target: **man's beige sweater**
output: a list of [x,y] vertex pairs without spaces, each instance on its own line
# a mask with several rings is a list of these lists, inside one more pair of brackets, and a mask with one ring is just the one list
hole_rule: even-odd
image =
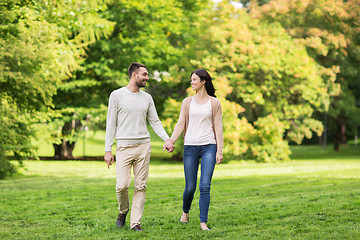
[[154,102],[151,95],[141,90],[136,93],[129,92],[125,87],[112,91],[109,100],[106,128],[105,151],[111,151],[114,140],[115,138],[117,141],[117,146],[122,145],[146,143],[150,141],[150,135],[147,129],[147,119],[157,135],[165,141],[169,138],[158,117]]

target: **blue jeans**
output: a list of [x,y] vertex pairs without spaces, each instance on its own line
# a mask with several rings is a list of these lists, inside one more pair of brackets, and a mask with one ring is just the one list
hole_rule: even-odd
[[209,206],[210,202],[210,189],[211,181],[216,161],[216,150],[217,152],[216,144],[210,144],[206,145],[201,145],[197,146],[187,145],[184,146],[184,152],[183,157],[185,177],[186,186],[183,195],[183,212],[188,213],[190,209],[196,187],[199,163],[201,157],[201,174],[199,187],[200,191],[199,207],[200,211],[200,222],[207,222]]

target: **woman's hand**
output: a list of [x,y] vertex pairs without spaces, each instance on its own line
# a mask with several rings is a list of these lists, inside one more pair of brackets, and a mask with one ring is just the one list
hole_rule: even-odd
[[165,142],[164,146],[163,147],[163,151],[167,150],[169,153],[173,152],[173,151],[175,147],[174,143],[171,139],[167,139]]
[[223,154],[219,153],[217,153],[216,156],[216,164],[220,164],[223,160]]

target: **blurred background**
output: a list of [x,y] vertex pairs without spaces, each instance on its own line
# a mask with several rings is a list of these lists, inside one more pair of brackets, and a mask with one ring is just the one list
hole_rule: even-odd
[[[225,160],[254,160],[258,162],[290,161],[294,149],[300,153],[303,145],[320,146],[323,150],[339,152],[350,147],[357,149],[360,123],[360,0],[278,0],[266,1],[158,0],[129,1],[125,0],[91,0],[85,1],[63,0],[1,0],[0,8],[0,179],[17,171],[11,160],[17,160],[20,164],[27,159],[102,159],[104,151],[105,127],[108,97],[113,90],[128,85],[127,67],[133,62],[145,63],[150,74],[150,79],[145,90],[153,96],[159,116],[165,128],[170,136],[177,121],[182,99],[194,93],[190,89],[190,73],[197,68],[205,68],[213,77],[217,97],[221,102],[223,111]],[[180,139],[175,151],[167,159],[181,160],[182,154]],[[157,138],[149,127],[153,140]]]

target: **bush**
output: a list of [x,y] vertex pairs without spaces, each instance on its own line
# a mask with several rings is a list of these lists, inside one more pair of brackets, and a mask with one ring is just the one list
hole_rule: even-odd
[[16,173],[16,167],[12,164],[11,164],[9,160],[1,151],[0,154],[0,179],[3,179]]
[[268,115],[268,116],[260,118],[254,123],[256,130],[251,140],[250,151],[251,149],[251,158],[255,158],[257,161],[266,162],[286,161],[290,160],[289,156],[291,152],[287,141],[283,139],[283,137],[285,130],[285,124],[271,114]]
[[2,97],[0,100],[0,177],[1,179],[16,173],[16,167],[10,163],[8,156],[13,156],[15,160],[18,160],[20,164],[19,166],[22,167],[22,160],[26,159],[30,157],[35,157],[35,149],[31,144],[33,137],[35,133],[34,126],[34,122],[38,121],[38,117],[33,114],[25,113],[20,112],[15,104],[11,103],[8,98]]

